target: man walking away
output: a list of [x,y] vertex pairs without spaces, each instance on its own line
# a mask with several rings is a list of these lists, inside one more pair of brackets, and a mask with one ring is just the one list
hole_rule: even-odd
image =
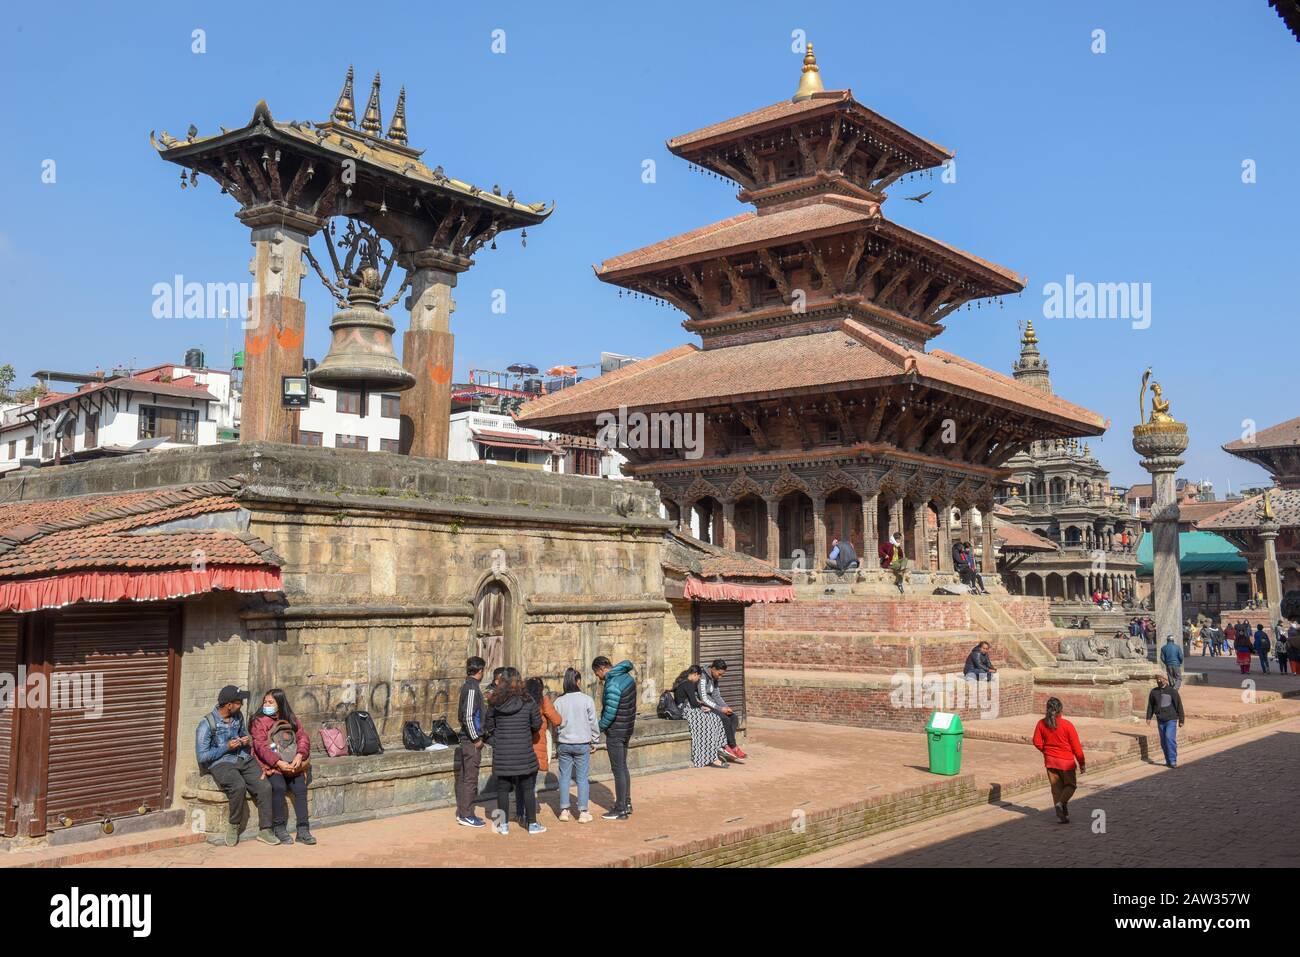
[[242,714],[242,704],[250,694],[234,685],[227,685],[219,692],[217,706],[199,722],[196,731],[196,756],[200,773],[210,773],[229,801],[228,823],[224,841],[229,848],[237,845],[246,815],[245,795],[251,793],[257,806],[259,831],[257,839],[269,845],[278,845],[282,842],[272,832],[272,789],[261,767],[251,754],[252,739]]
[[737,720],[733,710],[725,701],[720,690],[720,682],[729,667],[724,659],[715,659],[702,673],[698,688],[698,695],[702,703],[716,712],[722,721],[726,735],[727,745],[722,749],[725,756],[735,762],[741,762],[749,756],[737,746],[736,735],[736,726]]
[[593,672],[604,685],[602,713],[599,722],[600,731],[605,735],[607,751],[615,784],[615,806],[601,817],[606,820],[627,820],[632,811],[630,796],[630,774],[627,763],[629,743],[635,727],[637,694],[632,662],[625,660],[614,666],[607,657],[599,656],[592,663]]
[[456,817],[459,825],[477,828],[485,828],[486,822],[474,813],[474,804],[477,796],[483,744],[482,730],[483,726],[484,700],[480,685],[487,664],[482,657],[474,656],[466,660],[466,677],[459,694],[457,712],[459,721],[458,742],[454,755],[454,776],[456,796]]
[[1288,670],[1288,654],[1289,644],[1286,629],[1285,631],[1279,622],[1277,633],[1277,640],[1274,646],[1275,653],[1279,664],[1279,674],[1286,674]]
[[1182,668],[1184,660],[1183,649],[1176,643],[1173,635],[1168,635],[1166,644],[1161,650],[1160,657],[1166,671],[1170,683],[1176,688],[1181,685]]
[[1272,645],[1267,633],[1261,624],[1256,627],[1253,647],[1260,660],[1262,672],[1266,674],[1270,673],[1269,662],[1270,652]]
[[1183,706],[1178,690],[1170,685],[1165,676],[1157,674],[1156,685],[1149,694],[1146,715],[1146,719],[1149,724],[1154,714],[1157,720],[1161,746],[1168,768],[1173,769],[1177,767],[1177,729],[1183,726],[1185,718]]

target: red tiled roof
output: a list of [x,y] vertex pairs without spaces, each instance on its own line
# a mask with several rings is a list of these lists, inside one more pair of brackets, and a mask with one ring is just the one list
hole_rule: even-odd
[[994,531],[995,536],[1002,541],[1003,548],[1012,550],[1025,551],[1059,551],[1059,546],[1046,537],[1012,523],[998,520],[995,524]]
[[693,574],[702,578],[720,580],[765,580],[787,585],[792,581],[789,575],[760,559],[714,545],[676,531],[668,531],[665,537],[665,549],[660,563],[665,569],[682,575]]
[[1256,432],[1252,440],[1239,439],[1224,445],[1223,449],[1231,453],[1248,452],[1259,449],[1284,447],[1300,445],[1300,416]]
[[60,499],[0,504],[0,579],[56,574],[74,570],[136,570],[190,567],[199,559],[204,565],[277,567],[281,563],[270,548],[249,533],[196,529],[150,532],[146,529],[194,516],[240,508],[234,496],[239,483],[223,481],[185,487]]
[[756,134],[771,128],[780,128],[823,112],[830,113],[847,107],[859,120],[903,145],[910,145],[940,155],[932,160],[937,163],[953,155],[949,150],[919,136],[854,100],[851,89],[822,91],[809,99],[796,102],[784,100],[672,138],[666,144],[670,151],[679,155],[694,146],[713,140],[727,140],[737,134]]
[[1179,508],[1179,521],[1195,523],[1206,520],[1230,508],[1237,503],[1231,501],[1212,501],[1208,502],[1200,502],[1180,503]]
[[604,261],[596,270],[598,277],[613,282],[621,275],[678,265],[726,254],[730,255],[768,247],[776,243],[814,235],[831,235],[868,226],[880,234],[922,253],[939,258],[954,259],[967,266],[986,270],[1013,287],[1007,291],[1017,291],[1025,285],[1025,278],[1018,273],[884,218],[875,204],[839,196],[826,196],[817,202],[767,213],[748,212],[677,235]]
[[519,423],[542,428],[595,416],[620,407],[677,410],[723,404],[742,397],[751,399],[825,391],[903,379],[913,374],[939,389],[989,399],[1024,412],[1061,419],[1096,434],[1106,426],[1098,415],[1063,399],[1024,386],[1012,379],[945,352],[923,353],[897,345],[854,320],[846,320],[840,330],[704,350],[688,344],[525,404],[517,417]]
[[[1258,513],[1262,506],[1262,495],[1256,495],[1238,502],[1230,503],[1231,507],[1223,510],[1209,518],[1200,520],[1197,524],[1198,530],[1213,531],[1256,528],[1262,523]],[[1281,527],[1300,527],[1300,490],[1275,489],[1270,490],[1270,499],[1275,515],[1275,520]],[[1180,512],[1187,506],[1180,506]]]

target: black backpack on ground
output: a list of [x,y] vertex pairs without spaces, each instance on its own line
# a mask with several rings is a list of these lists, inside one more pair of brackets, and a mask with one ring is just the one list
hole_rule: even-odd
[[345,726],[349,750],[352,755],[367,755],[382,754],[384,750],[376,727],[370,714],[364,711],[354,710],[346,715]]
[[432,720],[431,733],[432,742],[455,748],[459,743],[459,736],[457,731],[452,728],[444,716]]
[[402,731],[403,744],[406,750],[415,751],[424,751],[433,743],[433,739],[422,731],[420,725],[417,721],[411,720],[404,723]]
[[660,718],[675,720],[680,720],[684,719],[684,714],[672,691],[665,691],[660,697],[657,709],[657,713]]

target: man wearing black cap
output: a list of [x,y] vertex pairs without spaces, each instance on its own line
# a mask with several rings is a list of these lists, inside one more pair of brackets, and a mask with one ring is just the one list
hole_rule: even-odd
[[246,813],[245,794],[251,792],[258,809],[259,840],[272,846],[280,843],[271,830],[272,813],[271,802],[272,791],[263,771],[251,753],[251,738],[242,713],[242,703],[250,694],[234,685],[227,685],[219,691],[217,707],[200,721],[196,731],[196,756],[201,773],[210,773],[229,800],[229,813],[225,842],[230,847],[237,845]]

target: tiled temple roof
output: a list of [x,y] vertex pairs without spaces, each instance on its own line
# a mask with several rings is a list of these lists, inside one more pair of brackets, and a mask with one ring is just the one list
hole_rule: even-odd
[[925,353],[899,346],[854,320],[846,320],[843,329],[710,349],[687,344],[525,404],[516,420],[535,427],[593,416],[619,407],[674,410],[724,404],[739,398],[751,399],[846,389],[915,376],[939,389],[987,399],[1039,417],[1050,416],[1090,433],[1103,431],[1105,423],[1097,414],[1052,395],[1022,385],[1010,378],[943,351]]
[[1300,445],[1300,416],[1270,427],[1257,431],[1251,440],[1239,439],[1224,445],[1223,449],[1231,453],[1248,452],[1258,449],[1279,448]]
[[[1259,514],[1262,504],[1263,495],[1256,495],[1237,503],[1208,519],[1197,522],[1197,529],[1209,531],[1226,531],[1257,528],[1261,523]],[[1281,527],[1300,527],[1300,489],[1275,489],[1270,489],[1270,498],[1276,521]]]

